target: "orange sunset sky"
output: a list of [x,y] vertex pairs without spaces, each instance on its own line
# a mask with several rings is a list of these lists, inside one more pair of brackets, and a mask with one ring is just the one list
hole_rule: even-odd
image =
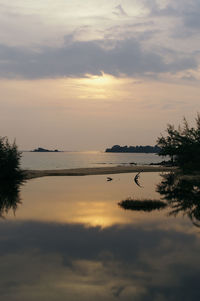
[[109,0],[72,0],[37,0],[33,1],[21,0],[6,1],[0,0],[0,135],[9,137],[11,141],[15,138],[20,149],[31,149],[39,146],[67,150],[102,150],[114,144],[126,145],[147,144],[155,144],[157,138],[165,129],[167,123],[180,124],[184,115],[192,125],[200,106],[200,75],[199,71],[200,61],[200,2],[196,0],[187,1],[183,0],[172,1],[168,0]]

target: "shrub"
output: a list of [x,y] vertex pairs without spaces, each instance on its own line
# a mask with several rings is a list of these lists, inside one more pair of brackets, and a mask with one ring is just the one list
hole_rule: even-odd
[[199,161],[200,153],[200,116],[198,113],[196,120],[196,127],[189,127],[187,120],[184,117],[183,126],[178,127],[176,130],[173,125],[168,125],[167,130],[167,135],[165,138],[163,135],[157,139],[157,144],[161,149],[159,153],[160,156],[170,156],[171,160],[171,163],[176,165],[182,169],[183,171],[200,170],[200,159]]
[[16,144],[15,141],[11,144],[9,142],[7,137],[0,137],[0,179],[12,179],[17,178],[22,179],[23,175],[23,174],[20,168],[20,163],[21,153],[18,149]]

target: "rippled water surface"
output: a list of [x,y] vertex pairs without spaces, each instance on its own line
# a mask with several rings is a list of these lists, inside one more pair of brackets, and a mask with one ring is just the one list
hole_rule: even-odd
[[161,157],[155,154],[145,154],[123,153],[106,153],[96,151],[98,152],[61,152],[57,153],[49,152],[42,153],[34,152],[23,152],[22,159],[22,168],[27,169],[58,169],[86,167],[100,167],[121,165],[125,165],[133,163],[142,164],[154,163],[162,161]]
[[[112,175],[113,180],[107,183],[107,175],[75,177],[52,177],[30,180],[21,187],[19,200],[15,187],[7,197],[17,209],[13,215],[12,205],[7,214],[2,208],[4,218],[0,218],[0,263],[1,271],[0,294],[2,300],[11,301],[27,300],[32,301],[58,301],[103,300],[108,301],[121,300],[125,301],[132,300],[172,301],[183,300],[199,300],[199,282],[198,277],[200,272],[199,259],[200,249],[199,228],[183,210],[177,216],[169,215],[172,209],[157,210],[149,212],[125,210],[118,205],[120,201],[128,198],[160,200],[161,196],[156,190],[157,184],[162,181],[162,177],[157,173],[141,173],[139,179],[140,187],[135,184],[134,174],[126,174]],[[4,185],[0,191],[1,202],[6,199],[6,191]],[[199,185],[195,184],[195,196]]]

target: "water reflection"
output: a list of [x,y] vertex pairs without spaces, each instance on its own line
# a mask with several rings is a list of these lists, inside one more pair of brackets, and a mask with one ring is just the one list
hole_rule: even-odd
[[144,200],[138,200],[129,198],[118,203],[121,208],[136,211],[144,211],[149,212],[151,211],[165,209],[167,206],[169,210],[169,215],[177,216],[180,213],[189,217],[195,226],[200,227],[200,176],[189,176],[183,175],[176,173],[161,174],[162,180],[158,185],[156,190],[162,198],[162,200],[152,200],[148,199]]
[[21,204],[19,192],[20,192],[20,186],[22,185],[23,181],[24,180],[13,179],[12,180],[6,181],[0,181],[0,217],[4,217],[6,213],[7,214],[9,210],[13,210],[14,214],[19,204]]
[[184,300],[197,301],[200,297],[198,276],[200,271],[200,267],[197,263],[199,260],[200,242],[194,235],[171,230],[159,229],[159,222],[152,227],[151,223],[146,227],[132,225],[121,227],[117,226],[109,227],[103,230],[99,227],[85,227],[81,225],[34,222],[14,222],[1,223],[0,232],[1,241],[0,248],[0,262],[2,277],[0,284],[0,294],[2,299],[7,301],[22,300],[41,301],[45,300],[52,301],[61,301],[70,300],[77,301],[100,300],[112,301],[117,300],[130,301],[134,300],[143,301],[149,301],[160,300],[165,301]]
[[[110,175],[66,177],[46,177],[32,180],[27,182],[23,187],[21,193],[23,204],[17,212],[17,220],[29,220],[64,223],[81,223],[86,225],[106,227],[117,224],[140,223],[144,223],[143,212],[138,212],[133,216],[132,212],[123,211],[118,207],[117,202],[123,199],[125,192],[130,195],[134,194],[135,198],[146,198],[148,192],[148,197],[154,199],[158,197],[158,193],[155,192],[155,185],[159,182],[160,178],[159,173],[145,173],[142,176],[142,183],[145,183],[145,189],[135,186],[134,179],[135,173],[129,174],[111,175],[113,181],[107,183],[106,178]],[[159,212],[155,212],[145,220],[154,219],[155,216],[163,221],[168,218],[163,218]],[[13,216],[8,215],[7,219],[13,219]]]
[[194,225],[200,227],[200,178],[196,176],[187,176],[179,175],[175,173],[169,173],[171,174],[162,175],[163,179],[160,184],[157,185],[157,190],[165,200],[167,200],[168,204],[172,210],[168,214],[176,216],[180,213],[188,216],[192,221]]
[[[161,226],[165,215],[161,212],[150,213],[148,217],[141,212],[134,213],[120,210],[116,203],[116,199],[122,199],[125,191],[139,198],[149,197],[153,200],[159,196],[155,191],[153,184],[158,183],[159,177],[153,178],[153,173],[143,176],[143,181],[146,176],[145,188],[149,185],[148,192],[133,185],[134,176],[122,175],[119,181],[106,182],[106,176],[86,177],[38,179],[28,182],[22,189],[24,203],[17,215],[17,219],[0,219],[0,263],[2,278],[0,282],[0,295],[2,300],[11,301],[41,301],[45,300],[52,301],[80,301],[97,300],[114,301],[118,300],[127,301],[163,301],[186,300],[195,301],[200,299],[199,283],[198,278],[200,271],[199,262],[200,242],[195,226],[193,232],[187,230],[191,228],[188,219],[183,220],[171,218],[175,225],[171,228]],[[15,187],[14,199],[7,196],[8,201],[16,199],[16,209],[19,202],[19,186]],[[102,227],[102,220],[99,224],[99,218],[107,218],[106,227]],[[166,216],[164,224],[172,224]],[[97,218],[89,224],[88,221],[93,217]],[[7,192],[12,190],[10,184]],[[98,218],[99,226],[96,226]],[[163,179],[162,183],[167,179]]]

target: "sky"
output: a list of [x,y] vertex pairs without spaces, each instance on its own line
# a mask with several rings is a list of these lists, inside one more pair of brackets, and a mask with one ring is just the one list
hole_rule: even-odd
[[200,0],[194,0],[118,0],[72,0],[33,0],[16,0],[10,1],[0,0],[0,136],[7,136],[11,142],[15,139],[20,149],[27,150],[38,147],[55,148],[63,150],[102,150],[115,144],[126,145],[154,145],[158,136],[165,131],[167,124],[179,125],[182,121],[184,115],[192,126],[200,107]]

